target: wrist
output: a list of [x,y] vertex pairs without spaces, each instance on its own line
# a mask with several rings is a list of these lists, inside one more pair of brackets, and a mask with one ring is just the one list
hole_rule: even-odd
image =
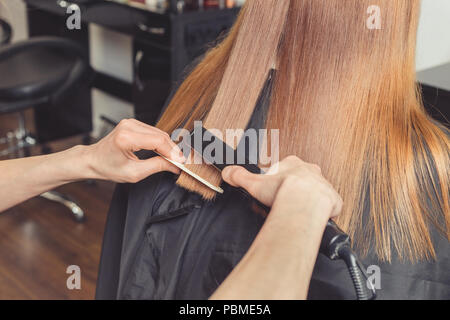
[[81,155],[84,175],[84,179],[94,179],[101,180],[102,178],[101,174],[99,172],[98,168],[98,164],[99,162],[97,158],[95,145],[90,145],[88,146],[77,146]]
[[64,161],[65,164],[63,169],[68,173],[67,178],[68,182],[91,179],[98,179],[94,169],[93,160],[90,150],[92,146],[78,145],[65,151],[64,152],[64,156],[67,161]]
[[280,188],[276,197],[268,220],[280,220],[281,223],[285,223],[294,227],[294,228],[300,225],[308,225],[312,227],[325,228],[333,209],[332,203],[323,198],[319,192],[314,192],[313,190],[303,191],[305,188],[298,179],[286,179]]
[[286,238],[292,239],[295,241],[297,237],[303,237],[305,233],[314,238],[321,238],[329,219],[328,216],[324,215],[319,212],[312,211],[306,212],[298,210],[294,210],[290,211],[286,208],[274,207],[270,213],[265,225],[269,231],[268,233],[272,234],[272,230],[275,237],[280,234],[284,234]]
[[312,212],[290,211],[278,211],[281,209],[276,209],[271,211],[265,224],[269,230],[273,231],[274,236],[278,236],[283,233],[286,239],[293,239],[295,242],[298,237],[303,237],[306,233],[312,238],[321,238],[329,220],[325,215],[317,214]]
[[284,241],[294,244],[302,244],[305,240],[305,236],[311,243],[315,243],[320,240],[330,217],[330,213],[333,208],[326,201],[314,200],[313,197],[306,197],[298,196],[291,190],[286,190],[289,192],[284,192],[280,189],[271,211],[267,219],[265,226],[266,239],[273,238],[279,238],[281,234]]

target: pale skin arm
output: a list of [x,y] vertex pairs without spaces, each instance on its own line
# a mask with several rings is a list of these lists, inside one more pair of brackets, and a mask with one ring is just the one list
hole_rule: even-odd
[[[227,168],[223,173],[224,180],[232,185],[242,187],[248,191],[257,199],[272,209],[264,226],[244,258],[216,292],[210,299],[305,299],[323,231],[329,218],[338,215],[342,207],[342,200],[327,181],[322,176],[318,167],[305,163],[296,157],[290,157],[280,163],[279,172],[271,172],[267,175],[254,175],[238,167]],[[99,179],[120,182],[137,182],[157,172],[169,171],[179,175],[179,170],[160,157],[140,161],[133,153],[140,150],[154,150],[175,161],[184,162],[181,152],[167,134],[157,129],[134,120],[127,120],[121,122],[113,132],[93,146],[80,146],[55,154],[15,160],[0,161],[0,212],[41,193],[67,183],[87,179]]]
[[243,300],[254,300],[289,299],[300,300],[306,299],[311,276],[318,253],[322,236],[327,222],[331,218],[336,217],[342,209],[342,199],[327,181],[322,177],[319,167],[305,163],[296,157],[290,157],[282,161],[278,172],[263,176],[251,174],[242,168],[235,167],[227,168],[223,173],[223,178],[232,185],[242,187],[248,191],[257,199],[272,209],[266,222],[247,253],[238,265],[210,299],[220,300],[236,299]]
[[62,152],[41,156],[12,160],[0,161],[0,212],[5,210],[42,193],[68,183],[81,180],[90,179],[108,180],[121,183],[129,182],[134,183],[158,172],[167,171],[179,174],[179,170],[161,157],[157,157],[147,160],[139,160],[133,153],[140,150],[155,150],[174,161],[183,162],[184,160],[179,149],[167,134],[158,129],[135,120],[131,119],[122,121],[109,135],[94,145],[88,146],[78,146]]

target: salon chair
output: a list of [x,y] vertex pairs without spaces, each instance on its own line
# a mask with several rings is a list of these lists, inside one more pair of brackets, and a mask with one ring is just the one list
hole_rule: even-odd
[[[25,123],[24,110],[31,108],[38,108],[43,105],[50,105],[56,108],[64,107],[62,99],[69,99],[70,95],[75,93],[78,86],[88,83],[92,80],[93,72],[89,64],[88,56],[80,46],[72,41],[63,38],[51,37],[36,37],[28,40],[0,47],[0,114],[16,113],[18,117],[18,129],[8,134],[6,138],[0,139],[0,143],[8,146],[0,151],[0,157],[10,156],[14,153],[15,157],[30,156],[30,147],[38,143],[27,129]],[[82,221],[84,217],[84,212],[70,197],[54,191],[50,191],[41,195],[43,198],[60,203],[70,209],[76,221]]]

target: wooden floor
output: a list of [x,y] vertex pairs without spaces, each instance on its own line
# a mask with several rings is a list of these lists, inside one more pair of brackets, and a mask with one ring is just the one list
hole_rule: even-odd
[[[70,216],[70,211],[61,205],[41,198],[34,198],[7,211],[0,214],[0,299],[90,299],[94,298],[98,266],[105,220],[114,185],[107,182],[98,182],[94,183],[80,182],[60,187],[59,191],[71,196],[85,211],[87,218],[84,223],[78,223]],[[65,272],[69,265],[78,265],[81,270],[81,290],[68,290],[66,283],[67,279],[70,275]],[[0,136],[15,125],[15,118],[3,115],[0,119]],[[79,137],[58,142],[51,145],[55,151],[71,146],[80,142]],[[39,152],[36,147],[32,153]]]

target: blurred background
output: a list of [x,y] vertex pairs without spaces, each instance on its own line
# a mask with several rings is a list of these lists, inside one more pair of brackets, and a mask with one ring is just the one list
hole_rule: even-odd
[[[54,152],[79,144],[93,143],[108,133],[121,119],[133,117],[153,125],[157,118],[173,84],[179,80],[186,65],[206,51],[218,37],[229,29],[245,0],[0,0],[0,160]],[[28,201],[0,215],[0,299],[93,299],[104,225],[114,185],[107,182],[84,181],[65,186]],[[417,59],[418,80],[422,85],[426,107],[435,119],[448,125],[450,100],[450,0],[422,0],[422,12],[418,36]],[[71,290],[66,286],[67,275],[66,270],[69,265],[78,265],[81,271],[81,289]]]

